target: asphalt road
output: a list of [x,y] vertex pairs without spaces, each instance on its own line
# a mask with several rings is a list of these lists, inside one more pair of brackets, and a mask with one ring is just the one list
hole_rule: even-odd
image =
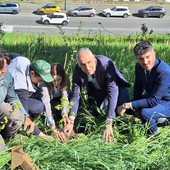
[[[0,20],[4,25],[4,30],[8,32],[18,32],[35,33],[58,34],[74,34],[80,31],[82,35],[83,34],[135,34],[142,31],[140,29],[142,24],[146,24],[149,30],[153,29],[154,33],[170,33],[170,16],[168,11],[170,11],[170,7],[168,6],[166,7],[167,11],[167,15],[162,19],[158,18],[138,18],[135,14],[141,6],[135,5],[129,7],[132,11],[133,15],[127,18],[115,17],[107,18],[99,15],[92,18],[88,17],[69,17],[70,23],[66,26],[61,27],[61,26],[50,25],[48,26],[41,24],[40,20],[41,16],[33,13],[37,8],[41,6],[36,4],[21,4],[21,12],[17,15],[5,14],[1,14]],[[110,7],[109,5],[107,6],[98,5],[96,8],[99,14],[102,10],[102,9]],[[69,9],[72,7],[70,5]]]

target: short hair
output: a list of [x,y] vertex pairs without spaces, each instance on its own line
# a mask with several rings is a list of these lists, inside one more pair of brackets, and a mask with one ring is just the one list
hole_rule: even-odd
[[35,78],[36,77],[41,77],[40,74],[38,74],[32,66],[32,63],[29,68],[29,72],[34,71]]
[[93,54],[89,48],[80,48],[77,53],[76,56],[77,62],[78,60],[78,59],[82,51],[87,51],[87,53],[91,54],[89,55],[93,55]]
[[140,55],[142,55],[151,50],[153,50],[152,44],[148,41],[146,40],[144,40],[136,44],[134,48],[134,52],[135,56]]
[[10,62],[9,55],[5,50],[4,52],[1,48],[0,51],[0,69],[3,69],[4,67],[4,59],[6,59],[8,65]]

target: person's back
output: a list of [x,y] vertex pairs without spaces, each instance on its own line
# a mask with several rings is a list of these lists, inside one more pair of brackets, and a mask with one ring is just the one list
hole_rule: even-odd
[[30,92],[34,92],[35,90],[31,82],[29,74],[29,68],[30,64],[31,64],[29,59],[23,56],[17,56],[17,57],[12,59],[11,62],[7,67],[8,71],[10,72],[14,79],[14,82],[15,90],[22,89],[26,90]]
[[[7,72],[6,68],[8,61],[8,54],[0,50],[0,95],[0,123],[0,151],[1,151],[7,148],[3,140],[12,136],[17,132],[24,122],[24,116],[26,116],[26,112],[23,111],[21,107],[21,104],[16,93],[15,94],[13,83],[13,79],[10,73],[8,72]],[[15,104],[19,104],[20,105],[19,109],[15,107]],[[14,111],[13,109],[15,108],[15,114],[10,114]]]
[[[44,111],[44,105],[41,100],[33,97],[32,94],[37,91],[36,85],[44,80],[44,79],[48,81],[52,81],[53,79],[50,73],[50,64],[48,63],[44,60],[37,60],[32,63],[31,63],[29,59],[17,53],[12,53],[11,55],[11,59],[12,59],[7,69],[12,75],[14,79],[15,92],[16,92],[24,108],[29,115],[33,118],[40,114]],[[44,135],[36,126],[33,133],[37,136],[41,135],[41,134],[46,137],[49,137]]]

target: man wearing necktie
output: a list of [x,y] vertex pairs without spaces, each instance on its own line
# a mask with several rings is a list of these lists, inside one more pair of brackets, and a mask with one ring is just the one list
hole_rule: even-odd
[[[77,115],[79,105],[80,93],[81,89],[85,90],[88,95],[90,100],[89,104],[94,106],[96,102],[98,107],[102,107],[103,103],[107,100],[108,104],[107,111],[105,116],[106,122],[105,130],[103,132],[103,136],[106,141],[111,142],[114,136],[113,137],[112,119],[116,117],[116,110],[117,106],[122,104],[130,100],[129,99],[127,88],[129,84],[123,76],[123,75],[118,69],[113,61],[109,58],[105,56],[99,55],[95,55],[87,48],[82,48],[78,51],[77,56],[77,65],[75,66],[73,74],[72,91],[71,101],[74,103],[70,111],[68,123],[63,130],[69,135],[73,129],[74,121]],[[93,112],[92,115],[98,118],[97,112]]]
[[138,62],[136,65],[135,69],[135,73],[134,96],[133,101],[124,103],[124,104],[118,107],[119,112],[118,110],[119,115],[123,115],[125,113],[126,109],[130,109],[130,108],[139,112],[141,118],[144,122],[148,122],[149,127],[149,131],[152,135],[153,134],[157,133],[157,122],[161,119],[170,117],[170,68],[169,64],[164,61],[160,59],[156,58],[156,55],[151,43],[148,41],[144,40],[140,42],[134,47],[134,53]]

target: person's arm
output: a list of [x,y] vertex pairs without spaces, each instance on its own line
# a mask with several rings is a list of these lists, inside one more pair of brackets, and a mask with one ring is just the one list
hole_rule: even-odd
[[24,89],[19,89],[14,91],[16,92],[18,96],[20,101],[21,101],[22,105],[27,113],[28,113],[28,105],[29,91],[28,91]]
[[106,89],[107,87],[108,103],[108,111],[106,117],[109,118],[115,118],[116,116],[116,112],[115,112],[117,104],[118,98],[119,89],[118,86],[118,77],[116,73],[115,68],[113,64],[113,63],[110,62],[110,63],[105,71],[105,75],[107,79],[107,85]]
[[108,65],[106,70],[105,71],[105,75],[107,79],[107,87],[108,104],[108,111],[106,117],[106,123],[105,130],[103,132],[103,138],[104,138],[106,142],[112,142],[114,139],[114,137],[112,123],[112,119],[116,117],[116,109],[118,98],[119,91],[118,84],[118,76],[115,69],[116,69],[113,63],[111,61]]
[[51,101],[50,95],[48,87],[48,84],[44,83],[41,83],[38,88],[40,88],[41,98],[42,101],[45,107],[45,111],[47,118],[47,125],[51,126],[54,130],[55,126],[54,120],[52,114],[51,105],[50,101]]
[[72,87],[71,98],[70,100],[73,104],[72,108],[71,108],[69,113],[69,117],[73,119],[76,117],[79,105],[80,94],[81,82],[79,74],[79,70],[76,68],[75,67],[73,74]]
[[27,113],[23,107],[23,106],[19,99],[17,94],[16,93],[14,89],[14,86],[13,79],[10,73],[6,73],[7,75],[7,82],[9,83],[7,89],[7,95],[6,99],[8,103],[9,102],[13,107],[16,104],[20,104],[20,108],[24,115],[25,115],[24,126],[24,130],[27,130],[28,133],[32,133],[34,130],[34,124],[29,117],[28,113]]
[[50,126],[51,129],[59,139],[63,142],[67,140],[65,134],[61,131],[56,128],[55,122],[52,115],[51,104],[50,102],[51,98],[50,100],[50,95],[48,87],[48,84],[46,83],[41,83],[38,88],[40,88],[41,94],[41,99],[44,104],[45,108],[45,110],[47,118],[47,125]]
[[169,96],[169,87],[170,75],[170,71],[168,67],[166,68],[167,67],[163,68],[158,71],[158,70],[156,71],[154,76],[152,80],[153,81],[149,83],[153,84],[151,85],[152,89],[151,93],[147,95],[147,97],[143,99],[132,101],[132,107],[133,109],[137,109],[153,107],[159,103],[160,103],[160,100],[164,99],[168,94]]
[[64,132],[68,134],[69,137],[73,129],[75,117],[76,117],[79,105],[80,94],[80,90],[81,84],[80,79],[78,75],[78,69],[77,71],[75,67],[73,74],[72,87],[71,97],[70,102],[74,103],[73,104],[72,108],[70,110],[69,114],[69,118],[67,119],[67,123],[64,128]]
[[12,75],[8,72],[6,72],[5,75],[5,77],[7,81],[7,92],[6,101],[13,106],[16,104],[20,104],[20,108],[22,112],[23,112],[26,117],[28,116],[27,112],[25,111],[19,98],[17,94],[14,89],[14,81]]
[[[134,93],[133,100],[138,100],[142,98],[143,90],[143,81],[145,81],[144,78],[145,80],[144,76],[144,72],[143,70],[138,63],[137,63],[135,67],[135,80],[133,90],[134,90],[133,93]],[[119,116],[123,116],[125,113],[127,109],[133,109],[132,107],[132,103],[130,102],[126,103],[124,103],[121,105],[117,107],[117,112]]]

